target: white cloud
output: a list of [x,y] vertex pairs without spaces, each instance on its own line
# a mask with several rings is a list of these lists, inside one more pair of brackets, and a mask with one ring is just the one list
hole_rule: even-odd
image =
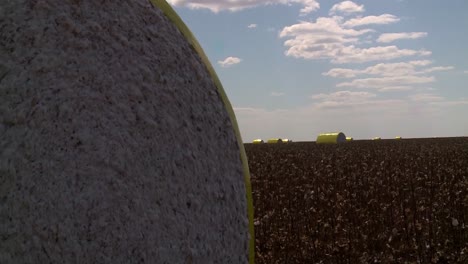
[[332,69],[331,69],[327,72],[322,73],[322,75],[327,76],[338,78],[351,78],[356,77],[356,75],[361,73],[363,71],[350,69],[340,68],[334,68]]
[[389,60],[398,58],[402,57],[413,56],[417,55],[420,56],[427,56],[433,54],[429,51],[421,50],[401,49],[396,46],[382,46],[367,48],[357,48],[353,45],[342,48],[331,61],[333,63],[360,63],[379,60]]
[[371,93],[367,92],[363,92],[343,91],[339,91],[337,92],[326,94],[322,93],[314,95],[311,96],[312,99],[319,99],[323,101],[360,101],[376,97],[376,94]]
[[348,14],[364,12],[365,10],[363,5],[358,5],[355,3],[351,1],[343,1],[343,2],[336,4],[331,8],[329,13],[331,14],[335,14],[339,12],[341,13]]
[[257,26],[257,24],[251,24],[246,27],[250,28],[256,28]]
[[369,75],[392,76],[404,76],[431,73],[437,71],[445,71],[454,69],[454,66],[440,66],[423,69],[419,69],[415,68],[427,65],[432,62],[428,60],[419,60],[415,61],[392,63],[381,63],[362,69],[333,68],[326,72],[322,73],[322,75],[327,76],[338,78],[353,78],[359,75],[367,74]]
[[317,18],[315,23],[311,22],[303,22],[286,27],[280,32],[280,37],[303,36],[305,35],[310,36],[310,35],[317,34],[319,38],[323,38],[331,36],[339,36],[346,37],[363,35],[364,34],[372,31],[373,30],[366,29],[362,30],[348,29],[343,28],[341,25],[343,18],[338,16],[332,17],[321,17]]
[[409,63],[416,66],[426,66],[433,63],[431,62],[433,61],[427,60],[419,60],[417,61],[410,61]]
[[388,76],[376,78],[369,78],[355,79],[349,82],[343,82],[336,85],[338,87],[351,87],[367,89],[376,89],[380,91],[402,90],[409,90],[414,85],[431,83],[435,81],[435,78],[431,76],[410,76]]
[[403,39],[413,39],[422,38],[427,36],[427,32],[405,32],[403,33],[387,33],[381,34],[377,40],[377,42],[386,43],[392,42],[396,40]]
[[290,38],[283,43],[287,48],[285,54],[290,57],[309,59],[329,59],[333,63],[359,63],[380,60],[389,60],[402,57],[411,56],[426,56],[432,53],[429,51],[421,50],[401,49],[396,46],[381,46],[366,48],[360,48],[354,45],[360,44],[359,37],[363,36],[374,31],[370,29],[364,29],[358,30],[351,28],[344,28],[342,23],[344,18],[337,16],[332,17],[320,17],[314,22],[304,22],[286,27],[280,32],[279,37],[284,38]]
[[310,97],[315,100],[314,107],[317,109],[331,109],[360,108],[361,110],[371,108],[377,105],[379,105],[383,107],[395,104],[401,103],[401,100],[380,99],[376,99],[377,95],[373,93],[364,92],[342,91],[332,93],[328,94],[317,94]]
[[323,73],[323,75],[332,77],[343,78],[352,78],[362,74],[374,75],[391,76],[407,75],[411,75],[419,73],[426,73],[438,70],[446,70],[454,67],[435,67],[419,72],[416,71],[415,67],[425,66],[431,64],[432,62],[428,60],[418,60],[416,61],[403,62],[393,63],[381,63],[368,67],[364,69],[357,69],[335,68],[331,69],[327,72]]
[[418,94],[410,95],[409,97],[412,101],[425,102],[434,102],[443,101],[444,99],[443,97],[433,94],[423,93]]
[[366,25],[376,25],[381,24],[379,25],[395,23],[401,20],[397,17],[393,15],[389,14],[381,14],[383,15],[375,16],[368,16],[350,19],[343,24],[343,26],[348,27],[356,27]]
[[442,101],[430,102],[431,105],[441,106],[446,107],[453,106],[468,105],[468,98],[461,98],[463,99],[448,101]]
[[421,61],[417,61],[413,62],[409,62],[389,63],[380,63],[369,67],[361,71],[361,73],[373,75],[392,76],[411,75],[415,73],[415,69],[416,65],[414,64],[420,64]]
[[286,94],[282,92],[278,92],[272,91],[274,92],[271,92],[270,96],[278,97],[283,96]]
[[368,108],[376,109],[380,105],[392,107],[403,106],[407,107],[415,103],[427,103],[441,105],[455,105],[468,104],[468,98],[462,98],[458,100],[449,100],[439,95],[431,93],[418,93],[407,96],[409,100],[399,99],[390,99],[378,98],[376,94],[367,92],[339,91],[327,94],[322,93],[310,96],[310,98],[314,100],[313,108],[320,109],[335,108],[333,109],[341,108],[358,107],[362,110]]
[[422,70],[422,73],[429,73],[437,71],[446,71],[456,69],[452,66],[436,66],[438,67],[434,67]]
[[412,90],[415,88],[411,86],[398,85],[394,85],[396,86],[388,86],[381,88],[378,89],[378,91],[382,92],[386,92],[403,91],[407,91]]
[[319,4],[316,0],[291,0],[291,2],[295,2],[304,5],[304,6],[300,11],[302,15],[304,15],[312,12],[319,9],[320,5]]
[[301,11],[300,9],[301,14],[307,14],[316,10],[319,9],[320,6],[317,0],[168,0],[169,3],[175,6],[182,6],[187,7],[193,9],[208,9],[215,13],[226,10],[233,11],[237,11],[242,10],[248,8],[252,8],[257,6],[278,4],[289,5],[294,3],[302,6]]
[[235,57],[228,57],[222,61],[218,61],[218,64],[222,66],[223,67],[228,67],[239,63],[243,60],[242,59]]
[[382,92],[387,91],[412,90],[416,89],[418,85],[428,83],[434,82],[435,78],[432,76],[424,76],[426,74],[438,71],[454,70],[454,66],[441,66],[426,68],[421,68],[433,63],[428,60],[419,60],[414,61],[393,63],[381,63],[362,69],[357,69],[335,68],[331,69],[327,72],[322,73],[322,75],[337,78],[355,78],[361,75],[366,75],[379,76],[376,78],[361,78],[350,81],[337,84],[337,87],[372,88]]
[[434,91],[438,89],[431,87],[430,87],[421,87],[420,90],[423,91]]

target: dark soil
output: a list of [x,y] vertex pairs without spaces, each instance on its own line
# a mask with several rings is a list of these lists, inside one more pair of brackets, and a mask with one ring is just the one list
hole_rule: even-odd
[[256,260],[257,264],[288,263],[468,263],[468,138],[435,138],[431,139],[416,139],[369,141],[357,141],[336,145],[318,145],[314,142],[303,142],[283,144],[245,144],[251,173],[255,214]]

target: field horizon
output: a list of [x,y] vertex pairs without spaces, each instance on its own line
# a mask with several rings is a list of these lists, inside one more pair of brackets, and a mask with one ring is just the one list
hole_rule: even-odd
[[256,263],[468,263],[468,137],[449,137],[445,138],[423,138],[396,140],[384,139],[378,141],[360,140],[338,144],[317,144],[313,141],[278,144],[245,144],[251,175],[255,215]]

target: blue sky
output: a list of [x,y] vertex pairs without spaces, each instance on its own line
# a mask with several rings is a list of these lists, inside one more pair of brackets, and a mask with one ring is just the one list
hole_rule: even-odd
[[265,139],[273,137],[287,138],[297,141],[313,141],[320,132],[341,131],[357,140],[375,137],[392,138],[398,135],[406,138],[417,137],[468,136],[468,15],[468,0],[376,0],[354,1],[288,0],[168,0],[197,38],[214,67],[234,108],[244,142],[259,138]]

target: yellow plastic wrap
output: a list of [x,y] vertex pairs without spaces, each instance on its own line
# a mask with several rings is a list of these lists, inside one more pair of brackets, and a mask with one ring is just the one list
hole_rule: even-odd
[[152,4],[156,7],[162,10],[165,15],[172,21],[198,54],[204,63],[218,89],[218,92],[230,116],[231,122],[236,134],[242,162],[246,189],[249,224],[250,241],[249,244],[249,263],[253,264],[255,256],[254,235],[254,214],[252,194],[248,162],[237,122],[232,106],[214,69],[200,45],[192,33],[182,20],[169,4],[164,0],[151,0]]
[[278,138],[271,138],[273,139],[268,139],[267,143],[282,143],[283,142],[282,139]]
[[346,142],[346,137],[344,133],[340,132],[333,132],[331,133],[323,133],[318,135],[320,136],[317,136],[316,143],[319,144],[335,144],[339,143]]

